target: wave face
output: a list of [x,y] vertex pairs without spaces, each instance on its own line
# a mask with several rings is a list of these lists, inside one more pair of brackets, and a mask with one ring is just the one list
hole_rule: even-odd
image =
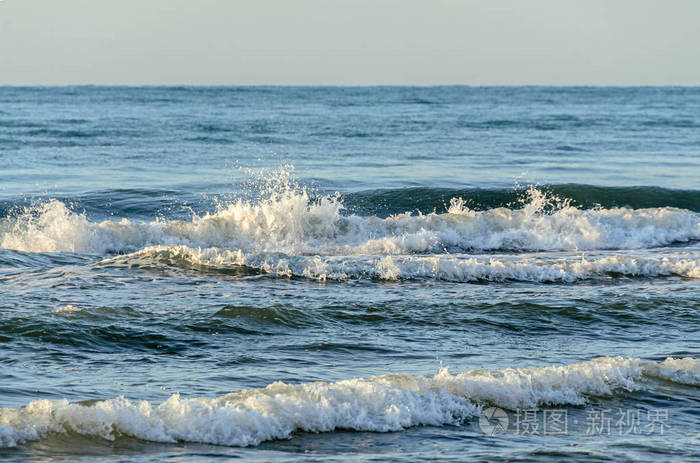
[[687,385],[700,385],[700,361],[690,358],[679,359],[669,358],[660,363],[632,358],[605,357],[566,366],[513,369],[494,371],[474,370],[452,375],[444,368],[433,376],[389,375],[331,383],[319,382],[294,385],[277,382],[262,389],[243,390],[215,398],[183,398],[176,394],[157,406],[146,401],[133,402],[123,397],[86,403],[70,403],[66,400],[36,400],[21,408],[0,408],[0,445],[8,447],[30,440],[39,440],[51,434],[76,434],[112,440],[122,435],[158,442],[194,442],[236,446],[252,446],[268,440],[290,438],[295,431],[326,432],[341,429],[382,432],[401,430],[413,426],[458,424],[479,415],[482,405],[493,405],[511,410],[551,405],[584,405],[588,396],[610,396],[619,391],[632,391],[649,388],[649,379],[655,378]]
[[[450,188],[408,187],[410,188],[369,190],[343,194],[343,202],[349,210],[366,215],[398,214],[410,210],[427,214],[431,212],[447,212],[452,198],[463,198],[468,206],[475,210],[485,210],[522,204],[524,198],[522,188]],[[643,209],[663,207],[674,207],[700,213],[700,191],[646,186],[632,187],[608,187],[580,184],[560,184],[537,187],[549,198],[567,198],[571,204],[583,209],[628,207],[634,209]]]
[[1,244],[4,248],[32,252],[126,253],[157,245],[183,245],[192,248],[222,248],[253,252],[276,252],[292,255],[348,256],[495,251],[581,251],[639,249],[700,240],[700,215],[692,211],[670,207],[635,209],[625,207],[584,209],[574,207],[569,200],[562,200],[531,187],[519,208],[500,207],[481,211],[470,209],[464,199],[452,197],[446,212],[423,214],[406,212],[385,217],[344,214],[344,204],[338,194],[313,198],[307,190],[286,182],[266,190],[264,198],[257,200],[240,199],[219,205],[216,211],[193,216],[191,220],[158,220],[147,222],[136,222],[129,220],[92,222],[83,214],[72,211],[61,201],[53,200],[26,208],[20,215],[5,221]]

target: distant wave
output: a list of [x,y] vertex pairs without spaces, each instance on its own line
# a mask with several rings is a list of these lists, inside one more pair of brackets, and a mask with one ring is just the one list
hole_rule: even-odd
[[243,390],[215,398],[183,398],[177,393],[161,404],[131,400],[121,397],[84,403],[71,403],[66,400],[35,400],[23,408],[0,408],[0,447],[10,447],[32,440],[40,440],[52,434],[88,436],[113,440],[123,435],[156,442],[195,442],[234,446],[252,446],[268,440],[290,438],[295,431],[328,432],[341,429],[381,432],[396,431],[419,425],[457,425],[477,416],[485,404],[511,409],[553,405],[584,405],[590,396],[610,396],[618,392],[653,388],[650,378],[691,385],[700,385],[700,361],[690,358],[679,359],[669,358],[662,362],[618,357],[604,357],[571,365],[534,368],[506,369],[497,371],[473,370],[454,375],[443,369],[431,377],[394,374],[334,382],[317,382],[294,385],[277,382],[262,389]]
[[3,248],[33,252],[127,253],[155,245],[183,245],[196,248],[218,247],[253,252],[279,252],[291,255],[381,255],[478,251],[562,251],[636,249],[700,240],[700,214],[688,210],[670,207],[635,209],[624,207],[583,209],[573,206],[570,199],[562,199],[535,188],[530,188],[517,206],[479,210],[471,209],[463,198],[451,197],[445,213],[416,214],[407,211],[384,218],[342,213],[345,206],[339,194],[314,198],[307,190],[283,183],[270,186],[259,200],[240,199],[220,204],[215,212],[196,215],[190,220],[161,219],[149,222],[136,222],[131,220],[91,222],[85,214],[74,213],[61,201],[53,200],[25,208],[21,214],[0,221],[0,244]]

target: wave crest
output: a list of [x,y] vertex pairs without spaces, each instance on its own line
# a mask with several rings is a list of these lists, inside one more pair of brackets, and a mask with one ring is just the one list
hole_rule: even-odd
[[532,190],[529,200],[519,209],[499,208],[482,211],[470,210],[460,198],[453,198],[447,213],[417,214],[405,213],[383,218],[372,216],[342,215],[343,205],[338,195],[323,196],[315,199],[305,190],[287,188],[272,192],[260,201],[240,199],[220,206],[216,212],[194,217],[190,220],[157,220],[139,223],[128,220],[92,222],[83,214],[73,212],[62,202],[53,200],[29,208],[6,224],[0,243],[4,248],[32,252],[124,253],[155,245],[184,245],[192,247],[240,249],[247,252],[281,252],[291,255],[379,255],[476,251],[511,251],[637,249],[700,239],[700,216],[690,211],[666,207],[634,210],[626,208],[581,210],[563,201],[552,210],[552,200],[537,190]]
[[474,256],[449,254],[427,256],[405,255],[373,256],[297,256],[280,253],[246,253],[241,250],[232,250],[217,248],[196,249],[185,246],[153,246],[134,253],[101,260],[97,265],[137,265],[141,262],[147,264],[155,262],[176,268],[217,271],[247,276],[265,273],[282,277],[300,277],[323,281],[330,280],[345,280],[374,279],[390,281],[424,279],[460,282],[493,281],[557,282],[572,283],[577,281],[618,276],[633,278],[650,278],[672,276],[695,279],[700,277],[700,260],[692,257],[663,257],[615,255],[600,257],[586,257],[582,255],[560,256],[556,258],[513,255]]
[[146,401],[134,402],[122,397],[98,401],[90,404],[70,403],[66,400],[36,400],[22,408],[0,408],[0,446],[15,446],[25,441],[41,439],[52,433],[74,433],[114,440],[119,434],[159,442],[196,442],[235,446],[256,445],[266,440],[290,438],[295,431],[327,432],[339,429],[382,432],[401,430],[413,426],[458,424],[478,415],[483,405],[490,404],[508,409],[527,408],[550,405],[583,405],[589,396],[609,396],[620,390],[629,391],[647,388],[647,378],[653,377],[685,384],[700,385],[700,361],[691,358],[679,359],[669,358],[662,362],[616,357],[604,357],[567,366],[553,366],[537,368],[506,369],[497,371],[474,370],[452,375],[444,368],[431,378],[399,374],[348,380],[333,383],[317,382],[294,385],[277,382],[262,389],[245,390],[214,398],[182,398],[178,393],[157,406]]

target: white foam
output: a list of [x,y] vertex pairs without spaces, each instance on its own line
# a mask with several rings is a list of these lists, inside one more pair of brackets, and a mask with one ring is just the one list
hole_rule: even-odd
[[588,257],[573,254],[568,256],[552,257],[532,255],[508,255],[476,256],[447,254],[427,256],[406,255],[380,256],[293,256],[277,253],[244,253],[241,249],[233,250],[217,248],[196,249],[185,246],[153,246],[134,253],[103,260],[100,265],[121,264],[131,265],[141,260],[162,262],[168,265],[190,268],[206,267],[220,269],[245,266],[278,276],[296,276],[319,280],[379,279],[390,280],[433,279],[457,282],[486,281],[570,282],[599,278],[605,278],[612,274],[630,277],[648,277],[676,276],[687,278],[700,278],[700,259],[694,254],[687,251],[685,256],[604,255],[597,257]]
[[700,361],[690,358],[684,358],[680,359],[672,358],[668,358],[660,364],[649,364],[646,368],[646,372],[649,376],[653,376],[665,379],[674,382],[685,384],[700,386]]
[[70,403],[66,400],[35,400],[24,408],[0,408],[0,446],[15,446],[28,440],[38,440],[52,433],[74,433],[112,440],[120,434],[157,442],[196,442],[236,446],[256,445],[267,440],[289,438],[296,431],[326,432],[341,429],[383,432],[401,430],[412,426],[457,424],[478,415],[481,405],[490,404],[509,409],[529,408],[547,405],[583,405],[589,396],[606,396],[621,390],[630,391],[648,387],[647,377],[651,376],[688,384],[700,384],[700,361],[693,359],[668,359],[661,363],[645,360],[616,357],[604,357],[567,366],[553,366],[538,368],[507,369],[496,371],[474,370],[452,375],[444,368],[431,378],[398,374],[328,383],[318,382],[294,385],[278,382],[261,389],[245,390],[214,398],[184,398],[176,394],[157,406],[146,401],[134,402],[122,397],[100,401],[90,404]]
[[459,198],[453,199],[447,213],[421,215],[401,214],[386,218],[341,215],[342,204],[337,196],[326,196],[313,201],[306,190],[288,187],[270,191],[261,201],[238,200],[221,206],[217,212],[194,217],[190,220],[158,220],[138,224],[129,220],[92,222],[83,215],[71,211],[61,201],[53,200],[29,209],[7,226],[0,242],[4,248],[34,252],[80,252],[85,253],[130,252],[154,245],[186,245],[192,247],[241,249],[247,252],[280,252],[290,255],[385,255],[415,253],[441,253],[447,250],[581,250],[646,248],[700,239],[700,215],[691,211],[666,207],[633,210],[626,208],[581,210],[564,203],[548,213],[544,194],[531,190],[531,200],[521,209],[498,208],[485,211],[469,210]]
[[70,304],[68,305],[62,306],[54,310],[54,313],[74,313],[79,312],[83,310],[84,309]]

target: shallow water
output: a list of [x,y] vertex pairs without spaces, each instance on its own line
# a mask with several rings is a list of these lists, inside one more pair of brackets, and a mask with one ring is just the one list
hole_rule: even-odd
[[11,460],[87,459],[109,461],[207,460],[237,456],[255,460],[331,459],[336,461],[421,459],[555,461],[568,457],[583,461],[685,461],[699,458],[700,344],[700,155],[698,88],[148,88],[68,87],[64,88],[0,88],[0,363],[0,457]]

